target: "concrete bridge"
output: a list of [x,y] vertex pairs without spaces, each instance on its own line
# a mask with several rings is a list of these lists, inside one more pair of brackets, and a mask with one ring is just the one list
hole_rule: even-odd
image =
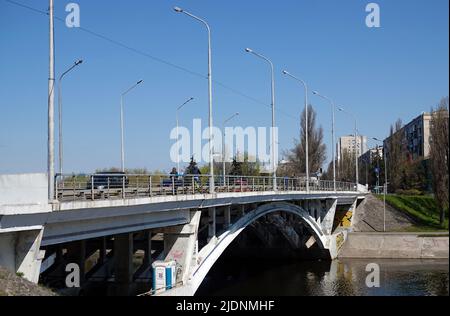
[[[70,262],[80,265],[82,287],[93,280],[115,281],[116,287],[114,294],[125,295],[130,294],[137,280],[142,279],[149,285],[151,263],[155,260],[176,261],[178,266],[177,287],[160,295],[194,295],[210,270],[221,255],[245,229],[252,227],[263,242],[269,246],[273,237],[261,226],[261,222],[276,230],[290,248],[331,259],[336,258],[346,239],[351,228],[354,210],[365,198],[367,191],[362,186],[346,183],[338,183],[334,192],[334,183],[326,181],[314,181],[307,190],[305,181],[299,178],[279,178],[275,186],[271,177],[228,177],[216,180],[217,187],[214,193],[208,193],[208,178],[199,176],[183,177],[136,175],[121,175],[119,183],[116,175],[59,176],[56,182],[55,200],[50,203],[47,198],[47,178],[45,174],[0,176],[0,265],[20,274],[31,281],[58,279],[62,282],[66,274],[65,268]],[[136,264],[136,253],[141,253],[141,260]]]

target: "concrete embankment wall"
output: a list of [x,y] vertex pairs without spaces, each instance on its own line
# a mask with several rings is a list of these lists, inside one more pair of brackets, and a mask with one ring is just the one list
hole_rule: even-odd
[[348,235],[348,239],[339,256],[341,258],[393,259],[449,259],[449,239],[448,235],[430,234],[389,233],[353,233]]

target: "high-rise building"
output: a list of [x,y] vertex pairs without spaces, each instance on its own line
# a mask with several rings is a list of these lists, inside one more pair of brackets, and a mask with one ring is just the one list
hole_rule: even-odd
[[362,155],[360,156],[359,160],[360,164],[368,164],[368,165],[372,164],[373,161],[377,159],[382,160],[384,159],[383,152],[384,151],[383,147],[378,147],[370,149]]
[[[407,124],[394,135],[399,135],[399,145],[403,157],[412,161],[423,159],[428,159],[430,155],[430,145],[431,137],[430,130],[432,115],[429,113],[422,113],[421,115]],[[393,135],[385,140],[384,145],[387,157],[391,156],[389,150],[391,146]]]
[[366,136],[358,136],[356,139],[356,143],[354,135],[349,135],[351,136],[344,136],[339,139],[338,146],[338,160],[340,161],[344,153],[344,151],[346,151],[352,155],[354,155],[356,150],[356,152],[358,157],[362,156],[362,155],[368,151],[368,140]]

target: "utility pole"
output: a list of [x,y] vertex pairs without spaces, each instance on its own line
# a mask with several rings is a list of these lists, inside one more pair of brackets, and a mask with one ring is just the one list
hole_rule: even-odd
[[55,189],[55,168],[54,145],[55,147],[54,138],[54,95],[55,79],[54,56],[54,0],[49,0],[49,67],[48,90],[48,171],[48,199],[51,204],[55,199],[54,191]]
[[[387,220],[386,215],[387,211],[386,202],[387,204],[388,185],[389,185],[388,178],[388,166],[386,149],[383,145],[383,155],[385,170],[385,181],[383,189],[384,203],[384,230],[382,231],[386,232],[387,230]],[[372,139],[380,143],[384,143],[383,141],[377,138],[374,138]]]

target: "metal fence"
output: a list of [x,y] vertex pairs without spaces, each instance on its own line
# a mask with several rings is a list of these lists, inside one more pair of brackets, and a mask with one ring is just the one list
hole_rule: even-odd
[[[56,199],[62,202],[89,200],[127,199],[148,197],[205,194],[211,193],[209,183],[210,179],[209,175],[188,175],[182,176],[158,175],[94,174],[96,175],[57,175],[55,183],[55,189]],[[266,192],[274,191],[274,177],[227,176],[215,176],[215,193]],[[277,178],[276,183],[277,191],[284,192],[288,191],[307,192],[307,187],[305,178]],[[310,192],[334,192],[334,181],[310,180]],[[337,182],[336,192],[357,192],[357,186],[352,183]]]

